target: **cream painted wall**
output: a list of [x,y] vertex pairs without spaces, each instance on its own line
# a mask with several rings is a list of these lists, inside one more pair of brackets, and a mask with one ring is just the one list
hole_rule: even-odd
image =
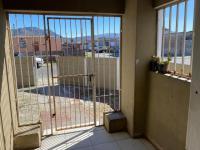
[[[7,24],[5,14],[4,10],[3,12],[1,1],[0,2],[0,149],[3,150],[12,150],[13,148],[13,141],[14,131],[17,127],[17,117],[13,117],[16,119],[12,120],[12,115],[16,115],[15,108],[15,99],[14,84],[12,70],[11,53],[10,55],[9,41],[8,37]],[[14,111],[12,113],[11,109],[12,110]]]
[[0,144],[1,149],[4,150],[12,149],[13,133],[11,114],[9,102],[8,86],[7,82],[6,73],[6,69],[5,50],[5,46],[6,28],[5,15],[3,14],[2,5],[0,4],[0,45],[0,121],[0,135],[1,139]]
[[192,81],[190,93],[190,102],[189,111],[188,122],[187,141],[187,145],[186,149],[189,150],[199,150],[200,148],[200,141],[199,143],[200,135],[200,59],[199,61],[200,55],[200,1],[198,0],[196,0],[196,5],[195,3],[196,8],[195,15],[195,26],[194,30],[195,34],[194,44],[193,57],[193,64]]
[[139,0],[137,6],[138,6],[137,15],[137,24],[136,55],[136,60],[135,81],[135,98],[134,119],[134,136],[139,136],[144,134],[145,128],[146,106],[147,106],[148,96],[146,93],[148,93],[148,81],[149,63],[151,56],[155,54],[156,46],[156,12],[153,8],[152,6],[152,2],[148,0]]
[[[150,78],[149,83],[149,97],[146,126],[146,137],[155,145],[160,149],[165,150],[184,150],[186,143],[186,138],[187,124],[189,104],[190,88],[190,83],[186,81],[181,80],[152,72],[149,75]],[[198,150],[196,149],[190,149],[193,150]]]
[[129,133],[133,136],[139,136],[144,134],[145,128],[145,119],[147,99],[147,95],[148,89],[147,90],[148,72],[148,64],[151,57],[155,53],[156,25],[156,12],[152,6],[152,2],[148,0],[143,0],[133,1],[127,0],[126,3],[125,15],[124,13],[123,17],[122,48],[122,58],[121,75],[122,73],[121,82],[122,94],[121,98],[122,112],[126,115],[128,122],[128,129]]
[[128,131],[133,137],[133,129],[134,105],[134,99],[135,79],[135,61],[136,41],[136,30],[137,4],[137,0],[126,0],[126,5],[125,7],[126,9],[122,19],[122,45],[121,60],[122,58],[121,67],[121,108],[122,112],[126,115],[127,119],[128,127]]

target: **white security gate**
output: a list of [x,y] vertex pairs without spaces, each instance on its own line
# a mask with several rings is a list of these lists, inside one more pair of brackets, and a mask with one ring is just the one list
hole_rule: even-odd
[[120,49],[121,21],[120,17],[110,16],[86,16],[82,17],[38,15],[24,14],[9,14],[13,54],[13,68],[15,72],[17,107],[19,126],[41,123],[42,127],[43,135],[49,135],[61,130],[94,125],[98,126],[103,124],[103,113],[110,111],[120,110]]
[[[63,18],[47,17],[48,33],[48,37],[50,54],[50,58],[53,58],[53,51],[61,54],[57,58],[56,56],[56,61],[50,59],[51,67],[51,75],[52,83],[51,88],[53,96],[53,115],[55,122],[55,129],[58,130],[73,128],[91,125],[95,125],[96,120],[95,112],[96,102],[95,69],[95,64],[94,35],[94,31],[93,18]],[[56,33],[55,29],[59,30],[60,35],[58,37],[56,34],[52,35],[51,31],[55,31],[53,32]],[[87,65],[84,63],[88,63]]]

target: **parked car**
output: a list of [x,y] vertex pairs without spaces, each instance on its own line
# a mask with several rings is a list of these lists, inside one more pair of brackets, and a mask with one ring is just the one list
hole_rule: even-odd
[[[37,57],[39,56],[34,56],[35,64],[36,62],[36,67],[39,68],[44,64],[44,62],[43,58]],[[16,57],[26,57],[27,56],[26,53],[20,52],[15,52],[14,55]]]
[[42,58],[35,56],[35,60],[37,65],[37,68],[39,68],[44,64],[44,60]]

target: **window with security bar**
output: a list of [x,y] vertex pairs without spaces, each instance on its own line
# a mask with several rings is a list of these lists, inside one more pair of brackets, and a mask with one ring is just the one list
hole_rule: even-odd
[[157,15],[158,15],[157,34],[157,54],[161,59],[161,61],[166,61],[167,59],[170,60],[169,66],[168,68],[169,72],[173,74],[182,76],[189,77],[191,76],[192,68],[192,61],[193,43],[194,31],[193,33],[194,15],[195,0],[186,0],[181,2],[180,2],[170,5],[158,10]]

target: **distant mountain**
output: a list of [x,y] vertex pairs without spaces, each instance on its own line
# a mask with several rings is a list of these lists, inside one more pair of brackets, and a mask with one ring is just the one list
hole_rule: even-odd
[[[15,36],[26,36],[24,35],[29,36],[44,36],[44,30],[36,27],[26,27],[24,28],[12,29],[12,35]],[[59,36],[59,35],[54,32],[50,31],[52,32],[50,32],[51,36],[56,36],[54,35]]]
[[[186,34],[186,40],[192,40],[193,32],[194,31],[187,31]],[[177,34],[178,38],[179,36],[183,36],[184,34],[184,32],[177,32]],[[165,28],[165,34],[168,34],[169,33],[169,29],[167,28]],[[174,32],[172,32],[171,35],[171,37],[174,37],[175,39],[176,33]]]
[[[164,53],[166,57],[168,55],[169,39],[170,38],[171,38],[171,55],[174,56],[176,41],[176,35],[177,37],[177,56],[182,56],[182,53],[184,41],[184,32],[179,32],[178,31],[177,36],[175,32],[171,33],[170,37],[169,36],[168,32],[166,32],[164,44]],[[186,56],[190,56],[191,54],[192,47],[193,31],[188,31],[187,33],[186,31],[185,46],[185,54]]]
[[103,38],[101,37],[110,38],[119,38],[120,36],[120,34],[118,33],[112,33],[108,34],[110,33],[107,33],[103,34],[95,35],[95,38]]
[[[12,35],[15,36],[26,36],[24,35],[29,36],[44,36],[44,30],[36,27],[26,27],[24,28],[12,29]],[[120,37],[120,34],[119,33],[113,34],[115,33],[107,33],[103,34],[95,35],[95,39],[102,38],[116,38],[116,39]],[[61,37],[60,36],[60,35],[52,31],[50,31],[50,35],[53,36]],[[80,41],[81,40],[81,37],[77,37],[78,41]],[[88,35],[87,38],[89,41],[91,37],[89,36]],[[82,37],[84,40],[86,37],[85,35],[84,37]],[[70,39],[70,37],[67,38]],[[77,38],[72,38],[75,39]],[[62,38],[64,38],[63,36]]]

